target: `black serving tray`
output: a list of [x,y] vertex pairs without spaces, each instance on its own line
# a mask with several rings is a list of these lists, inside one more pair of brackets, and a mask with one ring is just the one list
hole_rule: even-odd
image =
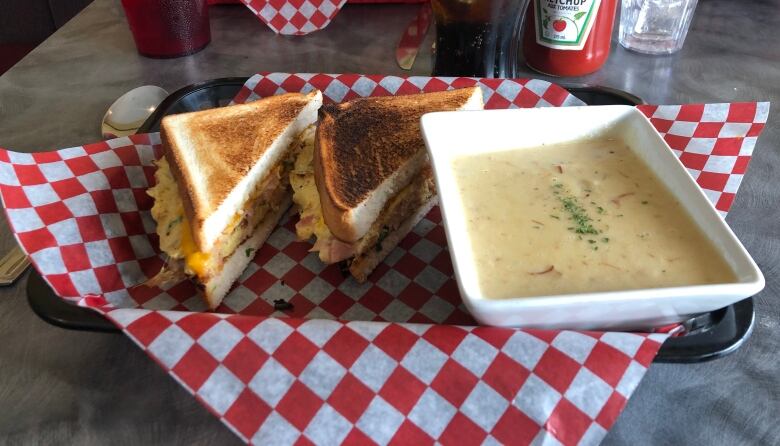
[[[687,334],[668,339],[663,345],[655,359],[656,362],[677,363],[693,363],[714,359],[728,354],[740,347],[751,334],[755,318],[752,297],[728,307],[696,316],[684,322]],[[114,325],[95,311],[73,305],[57,296],[34,269],[28,277],[27,292],[29,305],[40,318],[49,323],[63,328],[99,332],[119,332]],[[246,82],[246,76],[217,79],[185,87],[168,96],[139,129],[139,133],[158,132],[160,122],[165,115],[199,110],[227,105]],[[641,98],[621,90],[597,86],[577,85],[563,85],[566,89],[589,105],[636,105],[644,103]]]

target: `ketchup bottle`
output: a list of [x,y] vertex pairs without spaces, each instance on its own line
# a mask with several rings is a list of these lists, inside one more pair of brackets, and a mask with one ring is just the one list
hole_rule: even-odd
[[527,10],[523,43],[524,56],[529,67],[544,74],[559,76],[580,76],[597,71],[605,62],[609,54],[617,0],[531,0]]

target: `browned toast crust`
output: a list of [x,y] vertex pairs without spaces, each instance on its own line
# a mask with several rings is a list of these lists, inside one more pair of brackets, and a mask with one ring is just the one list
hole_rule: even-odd
[[[193,228],[193,235],[198,246],[202,246],[201,231],[197,229],[202,226],[206,218],[215,211],[228,195],[263,155],[269,147],[309,103],[309,94],[291,93],[266,98],[250,103],[169,116],[163,119],[161,125],[161,142],[184,203],[185,212]],[[186,140],[196,153],[196,167],[186,160],[185,153],[188,149],[181,143]]]
[[320,110],[320,120],[315,140],[314,171],[325,220],[333,233],[339,238],[348,239],[351,235],[349,212],[362,203],[384,182],[401,170],[412,168],[414,172],[407,172],[404,183],[393,185],[396,190],[401,190],[424,165],[425,145],[420,131],[419,120],[423,114],[436,111],[448,111],[460,109],[474,94],[478,87],[471,87],[456,90],[400,96],[361,98],[344,103],[323,106]]

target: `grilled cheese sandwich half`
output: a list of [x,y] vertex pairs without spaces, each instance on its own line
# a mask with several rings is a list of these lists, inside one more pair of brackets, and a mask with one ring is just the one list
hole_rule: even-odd
[[161,135],[166,156],[157,161],[156,184],[147,193],[155,199],[151,212],[157,224],[161,250],[168,256],[167,267],[147,284],[158,285],[189,277],[202,287],[207,304],[213,309],[217,307],[291,203],[289,179],[297,155],[313,136],[313,131],[321,101],[321,93],[316,91],[308,94],[289,94],[270,97],[252,103],[166,117],[162,122]]
[[337,105],[325,106],[320,111],[320,120],[314,144],[304,147],[296,160],[290,179],[293,190],[293,200],[298,207],[300,218],[295,230],[299,239],[316,238],[313,248],[324,263],[348,262],[350,272],[359,281],[364,281],[378,264],[402,239],[435,203],[435,188],[419,126],[419,118],[427,112],[482,108],[482,95],[478,86],[459,90],[405,96],[358,99]]
[[320,260],[329,264],[349,259],[362,252],[371,252],[369,248],[379,251],[388,234],[396,230],[416,210],[435,195],[435,187],[431,170],[427,166],[415,180],[405,187],[388,201],[383,211],[364,236],[356,242],[343,241],[333,235],[325,221],[319,199],[319,193],[315,181],[312,161],[313,145],[303,149],[290,176],[293,193],[293,202],[298,206],[300,218],[296,225],[296,233],[299,239],[306,240],[314,237],[316,242],[311,251],[318,252]]

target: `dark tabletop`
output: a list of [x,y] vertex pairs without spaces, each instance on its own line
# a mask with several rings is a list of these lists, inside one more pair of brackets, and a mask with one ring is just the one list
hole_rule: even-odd
[[[118,0],[97,0],[0,79],[0,145],[25,152],[78,145],[100,139],[100,119],[110,103],[127,90],[143,84],[157,84],[171,92],[190,83],[220,77],[249,75],[258,71],[403,73],[394,62],[394,47],[404,27],[415,16],[417,5],[346,5],[327,29],[305,37],[277,36],[241,6],[212,7],[212,44],[194,56],[170,60],[147,59],[137,55]],[[25,444],[136,445],[236,444],[238,439],[125,336],[62,330],[40,321],[26,305],[24,276],[15,286],[0,289],[0,443]],[[752,337],[736,354],[699,365],[653,365],[604,443],[640,445],[681,444],[780,444],[780,374],[779,370],[780,331],[780,112],[774,110],[757,146],[754,158],[727,220],[766,275],[766,289],[757,296],[757,324]],[[613,53],[603,70],[586,78],[566,80],[622,88],[657,104],[767,100],[780,105],[780,49],[772,35],[780,26],[780,0],[755,1],[701,0],[684,49],[673,57],[652,57],[631,53],[613,44]],[[411,74],[430,74],[430,44],[423,49]],[[0,251],[10,249],[14,242],[4,221],[0,225]]]

